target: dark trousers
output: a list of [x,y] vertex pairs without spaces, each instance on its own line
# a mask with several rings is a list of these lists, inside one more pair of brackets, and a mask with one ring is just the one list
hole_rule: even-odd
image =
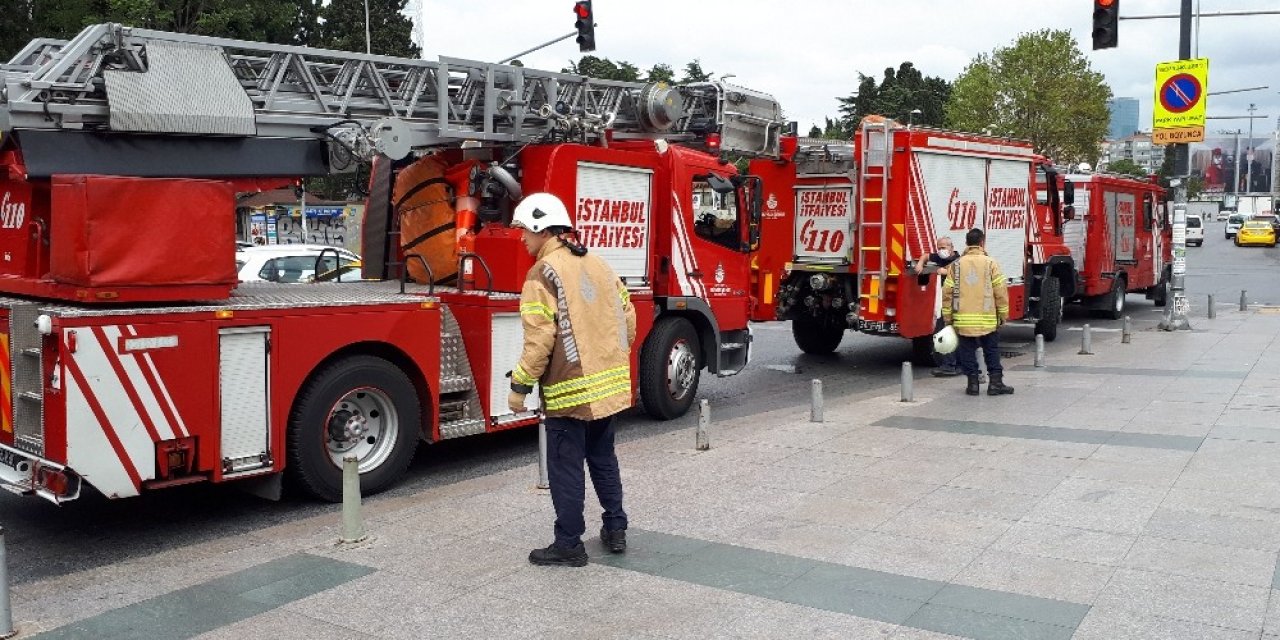
[[589,471],[596,494],[603,509],[602,518],[605,528],[609,530],[627,529],[627,517],[622,505],[623,493],[619,467],[614,446],[615,437],[614,418],[610,417],[591,421],[549,416],[545,421],[547,433],[548,478],[556,519],[554,530],[556,545],[567,549],[581,544],[581,537],[585,532],[584,510],[585,494],[584,460]]
[[975,376],[980,374],[976,353],[978,347],[982,349],[987,372],[991,376],[1002,376],[1002,369],[999,350],[999,335],[996,331],[982,336],[976,337],[960,336],[957,352],[961,370],[966,376]]

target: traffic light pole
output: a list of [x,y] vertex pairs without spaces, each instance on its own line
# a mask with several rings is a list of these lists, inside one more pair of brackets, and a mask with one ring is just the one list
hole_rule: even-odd
[[[1189,144],[1174,144],[1174,174],[1178,182],[1174,190],[1174,201],[1172,239],[1173,262],[1171,270],[1169,299],[1166,304],[1165,316],[1160,326],[1164,331],[1191,330],[1188,318],[1189,304],[1185,291],[1187,182],[1189,178]],[[1191,60],[1192,0],[1181,0],[1179,54],[1182,60]]]
[[500,60],[497,64],[506,64],[523,56],[549,46],[578,35],[578,31],[574,31],[562,36],[511,56]]

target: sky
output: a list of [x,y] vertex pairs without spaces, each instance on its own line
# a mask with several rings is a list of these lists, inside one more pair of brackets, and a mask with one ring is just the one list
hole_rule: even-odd
[[[1102,72],[1116,97],[1135,97],[1141,101],[1140,128],[1151,129],[1155,63],[1178,59],[1178,20],[1121,20],[1118,49],[1091,51],[1092,0],[896,0],[892,2],[857,0],[595,0],[597,56],[630,62],[644,70],[661,61],[680,71],[688,60],[699,59],[704,70],[736,76],[727,81],[772,94],[803,132],[837,113],[837,97],[853,93],[859,72],[881,78],[885,69],[909,60],[925,74],[954,80],[975,56],[1012,43],[1019,34],[1044,28],[1069,29],[1095,69]],[[479,2],[409,0],[419,6],[424,58],[444,56],[497,61],[573,30],[573,0],[490,0]],[[1257,106],[1254,136],[1271,135],[1280,116],[1280,15],[1201,18],[1198,56],[1209,58],[1209,92],[1269,85],[1268,90],[1208,97],[1208,116],[1244,116],[1251,102]],[[581,55],[573,38],[521,58],[526,66],[557,71]],[[1180,0],[1123,0],[1121,17],[1178,13]],[[1204,12],[1280,9],[1275,0],[1196,0]],[[1210,120],[1206,132],[1211,136],[1225,129],[1249,131],[1249,120]]]

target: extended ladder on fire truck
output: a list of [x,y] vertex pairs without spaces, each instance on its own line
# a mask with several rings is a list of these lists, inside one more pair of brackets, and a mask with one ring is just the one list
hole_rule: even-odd
[[180,34],[102,24],[88,27],[70,41],[36,39],[0,68],[6,92],[0,98],[0,130],[74,130],[168,134],[247,136],[261,138],[330,138],[332,166],[352,165],[350,154],[367,161],[375,152],[399,159],[412,149],[471,141],[523,143],[539,141],[596,141],[611,129],[615,138],[660,137],[746,155],[776,157],[783,120],[778,102],[766,94],[719,82],[682,85],[597,80],[583,76],[446,57],[430,61]]

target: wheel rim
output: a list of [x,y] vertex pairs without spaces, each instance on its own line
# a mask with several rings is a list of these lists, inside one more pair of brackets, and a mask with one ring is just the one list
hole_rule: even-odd
[[325,421],[325,447],[334,466],[342,467],[343,457],[356,456],[360,473],[375,469],[386,461],[394,449],[400,427],[398,415],[390,398],[385,392],[370,386],[351,390],[337,401],[329,411]]
[[688,341],[684,339],[679,339],[673,344],[668,356],[667,377],[668,392],[672,399],[678,401],[683,400],[691,391],[697,374],[696,357]]

